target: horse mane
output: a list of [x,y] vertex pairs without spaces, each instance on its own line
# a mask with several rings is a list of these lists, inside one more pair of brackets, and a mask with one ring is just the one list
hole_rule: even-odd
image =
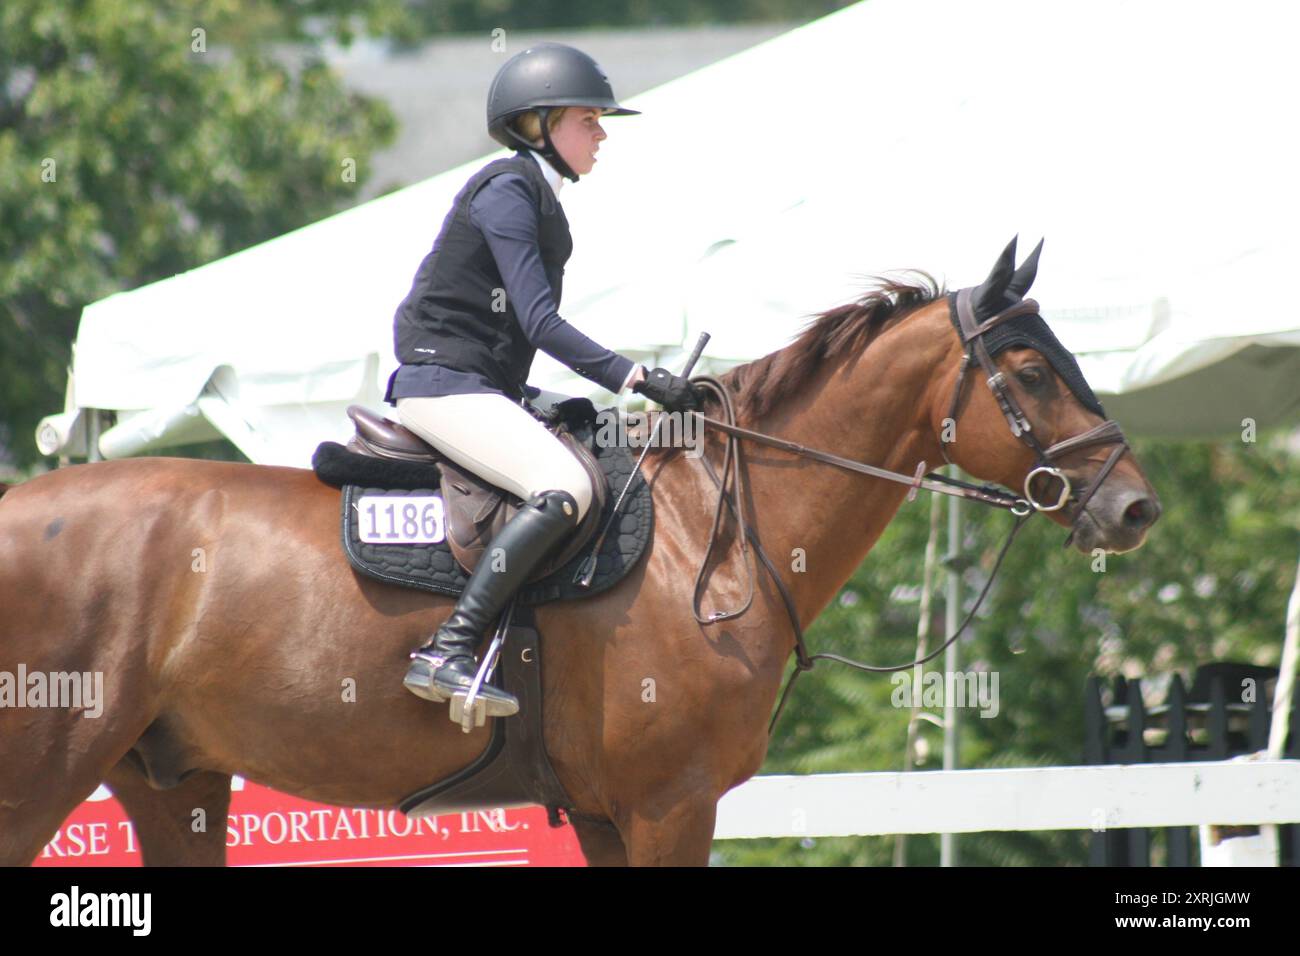
[[912,269],[893,277],[866,276],[874,286],[857,300],[814,315],[791,344],[758,359],[736,367],[717,377],[734,394],[738,420],[752,422],[783,401],[796,395],[829,362],[839,361],[862,352],[889,320],[903,317],[946,294],[946,289],[926,271]]

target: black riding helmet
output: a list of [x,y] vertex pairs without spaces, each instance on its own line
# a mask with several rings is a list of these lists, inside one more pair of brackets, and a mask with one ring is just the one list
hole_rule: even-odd
[[[605,115],[638,115],[640,111],[622,107],[616,101],[607,77],[601,67],[587,54],[566,45],[548,42],[535,44],[508,60],[497,73],[489,91],[487,108],[488,130],[495,140],[512,149],[525,148],[535,150],[545,157],[558,172],[576,183],[579,177],[559,155],[551,140],[548,119],[551,109],[561,107],[585,107],[602,109]],[[535,109],[541,121],[543,146],[539,148],[521,136],[511,125],[513,118]]]

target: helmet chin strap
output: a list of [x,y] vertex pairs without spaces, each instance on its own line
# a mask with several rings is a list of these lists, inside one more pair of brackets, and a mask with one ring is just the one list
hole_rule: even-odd
[[580,178],[563,159],[554,145],[550,135],[548,120],[552,107],[539,107],[537,111],[539,115],[543,141],[543,147],[538,150],[552,165],[563,176],[575,182]]

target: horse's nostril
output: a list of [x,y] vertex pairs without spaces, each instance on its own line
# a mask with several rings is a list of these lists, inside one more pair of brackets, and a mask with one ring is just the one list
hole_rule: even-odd
[[1159,508],[1151,498],[1139,498],[1130,503],[1124,511],[1123,516],[1124,523],[1129,527],[1137,529],[1145,528],[1154,522],[1159,513]]

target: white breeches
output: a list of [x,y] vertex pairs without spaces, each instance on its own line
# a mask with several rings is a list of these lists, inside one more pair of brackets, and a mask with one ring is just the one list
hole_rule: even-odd
[[[592,504],[593,491],[590,478],[578,459],[540,422],[519,405],[499,393],[480,393],[396,399],[399,422],[428,442],[448,458],[487,481],[526,500],[538,493],[556,489],[566,491],[576,500],[580,521]],[[570,396],[545,391],[530,403],[542,410]]]

